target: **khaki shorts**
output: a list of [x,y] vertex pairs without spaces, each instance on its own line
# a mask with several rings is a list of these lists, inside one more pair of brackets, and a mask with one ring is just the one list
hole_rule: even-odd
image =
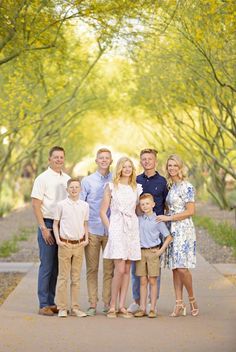
[[152,248],[154,249],[141,249],[141,260],[137,261],[136,262],[136,276],[159,276],[160,270],[160,262],[159,257],[156,252],[157,252],[157,249]]

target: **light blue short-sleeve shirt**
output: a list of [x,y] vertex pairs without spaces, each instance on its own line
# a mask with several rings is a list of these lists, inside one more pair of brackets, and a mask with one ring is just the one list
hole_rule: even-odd
[[154,212],[153,214],[149,216],[144,214],[141,216],[139,216],[139,222],[140,240],[140,244],[141,248],[149,248],[157,246],[161,244],[161,236],[166,237],[170,234],[170,232],[164,222],[159,222],[159,224],[156,220],[156,215]]
[[111,172],[104,176],[97,171],[90,175],[83,178],[81,182],[81,188],[80,199],[86,201],[89,205],[89,219],[88,223],[89,231],[92,234],[98,235],[103,236],[101,235],[108,234],[101,220],[100,215],[100,211],[101,203],[103,198],[105,187],[107,183],[111,182],[112,178]]

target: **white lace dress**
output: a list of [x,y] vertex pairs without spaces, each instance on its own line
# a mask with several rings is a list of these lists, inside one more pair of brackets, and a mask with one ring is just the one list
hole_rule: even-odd
[[142,192],[142,187],[139,183],[136,190],[133,190],[131,186],[127,185],[119,184],[117,188],[115,188],[113,183],[109,183],[109,187],[111,191],[111,203],[110,207],[111,213],[110,218],[109,235],[107,244],[104,251],[103,257],[106,259],[119,259],[136,261],[141,259],[141,254],[139,234],[139,229],[138,218],[135,211],[139,196]]

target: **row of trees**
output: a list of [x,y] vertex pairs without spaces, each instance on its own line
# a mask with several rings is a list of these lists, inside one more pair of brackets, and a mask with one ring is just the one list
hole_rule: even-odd
[[15,186],[23,173],[32,176],[40,172],[45,165],[48,148],[54,144],[63,144],[67,151],[68,168],[72,169],[77,161],[91,152],[96,144],[106,144],[137,157],[139,148],[152,144],[159,149],[163,158],[171,151],[180,153],[188,163],[191,171],[199,183],[205,182],[210,193],[221,207],[230,207],[226,191],[226,180],[230,177],[235,181],[235,137],[236,133],[235,106],[235,17],[236,6],[233,1],[214,0],[210,2],[198,1],[179,1],[169,0],[151,1],[95,0],[91,1],[39,0],[0,0],[0,83],[3,88],[0,93],[0,199],[5,203],[7,189],[19,189]]
[[136,63],[136,73],[138,85],[136,89],[134,104],[140,103],[150,114],[150,118],[160,123],[160,128],[165,135],[169,135],[174,145],[179,144],[193,169],[202,175],[202,181],[206,183],[208,191],[221,208],[231,207],[226,192],[227,180],[236,180],[236,127],[235,104],[236,82],[236,38],[235,34],[236,24],[236,5],[234,1],[223,1],[215,0],[210,2],[198,1],[179,1],[173,11],[165,11],[164,16],[169,17],[168,26],[162,35],[157,36],[156,32],[159,27],[159,17],[163,17],[163,10],[159,8],[159,15],[154,18],[152,22],[153,31],[147,40],[133,53]]
[[[0,111],[1,115],[0,132],[0,196],[5,195],[7,186],[15,190],[15,184],[24,169],[33,174],[38,174],[45,165],[48,148],[54,144],[63,144],[68,152],[68,167],[72,168],[79,159],[88,153],[96,142],[96,138],[93,133],[92,120],[99,125],[98,116],[104,115],[104,109],[106,105],[108,87],[106,81],[102,85],[103,75],[98,68],[99,62],[115,43],[126,38],[130,40],[136,35],[135,22],[142,14],[144,8],[145,14],[142,19],[143,23],[152,9],[151,1],[97,1],[64,1],[22,0],[16,1],[0,0],[0,83],[3,88],[0,94]],[[98,135],[103,139],[103,130]],[[0,198],[4,204],[6,198]]]

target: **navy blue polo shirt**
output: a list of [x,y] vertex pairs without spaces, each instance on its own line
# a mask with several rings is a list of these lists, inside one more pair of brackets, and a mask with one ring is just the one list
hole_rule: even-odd
[[165,200],[168,193],[167,184],[167,180],[156,171],[155,175],[149,177],[144,174],[146,173],[143,173],[137,176],[137,183],[141,184],[143,188],[143,193],[149,193],[153,195],[155,204],[154,211],[156,215],[160,215],[164,214],[164,210]]

